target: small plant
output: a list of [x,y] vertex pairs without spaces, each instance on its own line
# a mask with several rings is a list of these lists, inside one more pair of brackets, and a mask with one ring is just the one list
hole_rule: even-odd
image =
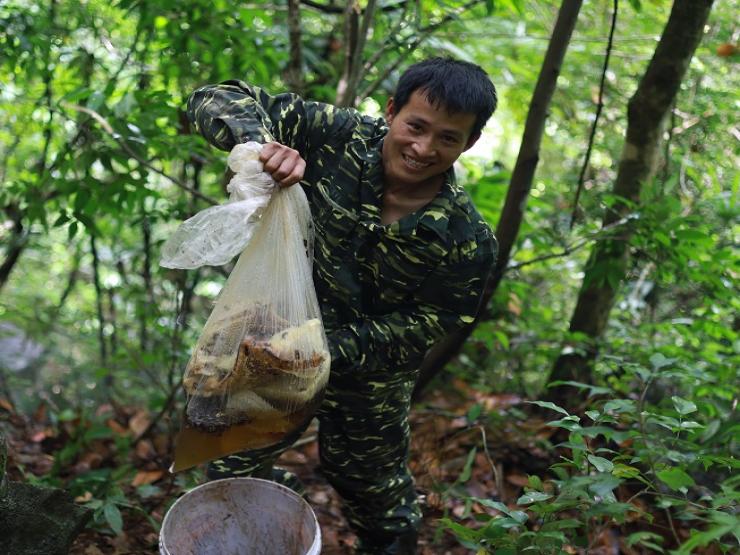
[[[441,520],[441,526],[453,533],[462,544],[482,554],[504,555],[530,552],[548,554],[591,552],[602,532],[616,526],[621,527],[627,545],[643,551],[686,555],[713,542],[724,554],[736,550],[740,541],[740,520],[737,513],[740,477],[732,474],[740,465],[737,457],[737,425],[731,422],[732,410],[703,410],[694,402],[676,395],[656,404],[647,403],[648,393],[658,380],[671,380],[687,374],[685,369],[674,368],[675,361],[655,353],[647,367],[636,364],[622,365],[640,385],[638,398],[612,398],[597,402],[580,417],[550,402],[532,401],[534,405],[553,411],[561,417],[546,424],[567,431],[567,440],[553,447],[560,457],[548,477],[530,476],[524,491],[513,508],[494,500],[470,497],[465,500],[487,509],[472,526],[446,517]],[[609,389],[569,382],[572,386],[591,389],[590,394],[614,393]]]

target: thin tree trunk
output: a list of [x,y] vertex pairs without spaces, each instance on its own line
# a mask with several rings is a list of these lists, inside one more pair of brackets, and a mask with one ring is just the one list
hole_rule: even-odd
[[[518,156],[512,175],[502,213],[496,229],[496,235],[499,242],[499,253],[495,267],[487,283],[481,302],[481,309],[486,306],[499,284],[506,268],[523,218],[524,210],[538,162],[541,141],[549,108],[563,60],[582,4],[582,0],[563,0],[558,15],[531,100]],[[472,324],[444,338],[427,356],[422,365],[416,389],[416,395],[456,355],[473,330],[480,316],[481,310]]]
[[142,220],[143,250],[142,277],[144,285],[144,293],[146,301],[140,305],[140,323],[139,336],[141,352],[147,352],[149,345],[148,322],[149,317],[154,306],[154,301],[153,285],[151,271],[151,226],[149,217],[145,215]]
[[344,14],[344,43],[345,55],[343,71],[338,83],[336,97],[336,104],[339,106],[349,106],[348,101],[348,94],[349,80],[352,69],[358,39],[359,27],[359,17],[360,9],[356,0],[348,0]]
[[16,205],[10,205],[4,208],[13,223],[10,232],[10,237],[7,243],[2,264],[0,264],[0,291],[9,279],[11,273],[28,243],[28,232],[24,227],[22,223],[22,214]]
[[[603,223],[605,227],[622,218],[631,210],[630,205],[639,203],[642,185],[654,176],[659,155],[664,121],[669,113],[695,50],[700,42],[713,0],[676,0],[659,43],[635,94],[628,103],[628,122],[625,142],[612,192],[615,197],[627,200],[617,203],[604,214]],[[597,341],[603,334],[621,282],[625,276],[629,261],[629,242],[632,234],[627,227],[615,236],[596,243],[587,262],[583,282],[570,323],[570,331],[583,334],[590,339],[578,349],[568,345],[556,362],[551,376],[551,380],[571,380],[588,383],[592,382],[592,365],[597,353]],[[556,388],[549,393],[549,398],[569,404],[573,401],[572,389]]]
[[108,352],[104,334],[105,320],[103,306],[103,293],[100,280],[99,265],[99,258],[95,238],[92,234],[90,237],[90,247],[92,256],[93,278],[93,282],[96,293],[96,306],[98,322],[98,334],[101,363],[103,367],[107,367],[107,356]]
[[302,65],[301,29],[300,6],[299,0],[288,0],[288,23],[290,50],[290,54],[289,61],[286,73],[286,81],[290,90],[300,95],[304,93],[304,86]]

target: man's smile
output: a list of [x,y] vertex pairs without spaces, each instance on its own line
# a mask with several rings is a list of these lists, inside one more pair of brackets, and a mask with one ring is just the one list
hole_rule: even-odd
[[413,169],[418,170],[422,170],[432,165],[431,163],[426,162],[422,162],[409,156],[405,154],[402,154],[403,159],[406,164]]

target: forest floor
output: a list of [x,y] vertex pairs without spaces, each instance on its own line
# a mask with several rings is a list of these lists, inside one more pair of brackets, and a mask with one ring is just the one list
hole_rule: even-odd
[[[424,518],[419,541],[419,555],[461,555],[475,552],[464,547],[448,532],[440,530],[439,519],[445,515],[465,525],[475,526],[475,514],[492,511],[476,503],[465,503],[466,496],[499,501],[513,507],[527,484],[529,474],[543,476],[555,461],[553,453],[545,447],[555,431],[541,419],[504,416],[494,425],[480,426],[467,417],[470,406],[480,405],[485,414],[500,413],[523,402],[519,397],[507,394],[483,395],[458,380],[443,390],[430,390],[412,413],[412,442],[410,462],[424,511]],[[106,525],[88,526],[76,540],[70,553],[74,555],[141,555],[157,553],[158,527],[171,503],[183,493],[183,486],[165,470],[170,440],[164,436],[138,441],[125,456],[133,468],[131,475],[122,485],[127,501],[141,508],[137,510],[120,505],[123,518],[122,532],[114,535]],[[74,421],[62,422],[58,428],[51,427],[43,404],[33,417],[23,417],[13,412],[11,405],[0,403],[0,425],[7,435],[10,454],[8,472],[10,479],[26,481],[27,475],[41,476],[54,470],[64,481],[82,477],[95,470],[120,465],[121,455],[110,438],[97,439],[81,445],[69,466],[62,469],[54,466],[54,453],[80,435]],[[305,486],[309,502],[315,511],[321,527],[324,555],[350,555],[355,538],[342,514],[340,499],[319,472],[316,430],[312,425],[295,448],[282,455],[277,465],[296,473]],[[105,421],[113,435],[136,437],[149,426],[152,416],[141,410],[122,409],[118,407],[115,412],[120,414]],[[591,538],[588,555],[612,555],[641,553],[628,547],[616,526],[600,530],[598,537]],[[93,495],[87,492],[76,501],[89,501]],[[583,550],[568,549],[569,553],[587,553]],[[141,486],[148,487],[148,493],[143,497]]]

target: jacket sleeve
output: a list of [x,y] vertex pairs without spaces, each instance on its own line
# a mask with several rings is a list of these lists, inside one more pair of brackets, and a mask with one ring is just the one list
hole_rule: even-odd
[[408,371],[417,369],[428,349],[448,333],[472,323],[478,313],[480,300],[495,260],[497,244],[492,234],[488,231],[476,250],[461,259],[441,265],[427,278],[413,300],[403,308],[389,314],[375,317],[369,317],[339,329],[329,337],[333,370],[340,372],[373,372],[385,369]]
[[359,114],[351,109],[344,109],[318,102],[306,101],[294,94],[286,93],[271,96],[258,87],[249,85],[242,81],[232,80],[216,85],[208,85],[198,89],[188,98],[187,113],[192,124],[211,144],[223,150],[231,150],[235,144],[251,141],[266,142],[274,140],[299,151],[304,158],[310,155],[311,151],[342,134],[342,130],[349,128],[358,120]]

